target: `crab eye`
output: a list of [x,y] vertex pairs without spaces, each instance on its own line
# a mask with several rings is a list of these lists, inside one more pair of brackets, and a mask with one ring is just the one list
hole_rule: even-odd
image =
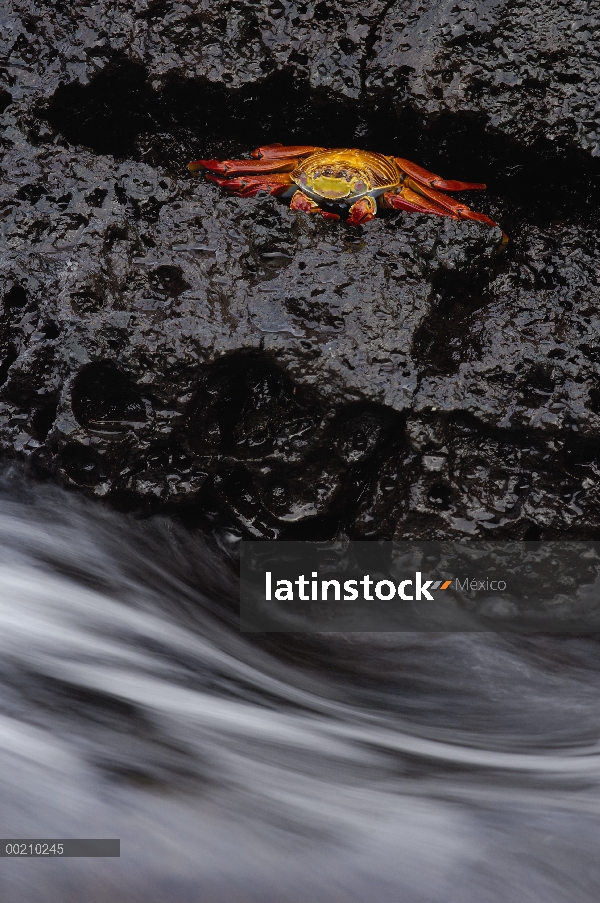
[[306,185],[308,180],[306,175],[305,173],[301,173],[299,177],[299,181],[302,185]]
[[362,181],[360,180],[355,183],[355,191],[360,192],[364,191],[366,188],[366,184]]

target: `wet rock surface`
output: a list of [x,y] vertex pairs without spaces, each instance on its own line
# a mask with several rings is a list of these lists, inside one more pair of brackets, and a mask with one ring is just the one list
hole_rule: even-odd
[[[73,486],[127,510],[177,512],[191,521],[265,537],[523,537],[598,536],[600,456],[600,247],[598,229],[600,174],[594,69],[598,64],[589,5],[372,3],[96,4],[83,10],[15,2],[1,16],[8,64],[1,74],[2,145],[1,176],[0,447]],[[451,178],[487,181],[488,191],[467,200],[502,224],[512,239],[505,254],[497,256],[499,230],[432,217],[384,214],[360,230],[291,212],[275,198],[234,199],[187,173],[185,163],[192,157],[246,155],[256,145],[273,141],[358,146],[406,156]]]

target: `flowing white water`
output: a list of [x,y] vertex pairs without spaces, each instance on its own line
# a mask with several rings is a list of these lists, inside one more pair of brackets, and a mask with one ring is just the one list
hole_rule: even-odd
[[396,903],[585,903],[598,900],[600,828],[600,647],[594,638],[513,638],[481,634],[247,637],[236,628],[237,585],[232,570],[198,538],[188,536],[163,518],[141,524],[52,487],[6,475],[0,489],[0,816],[2,837],[121,837],[121,859],[0,860],[0,900],[9,902],[218,903]]

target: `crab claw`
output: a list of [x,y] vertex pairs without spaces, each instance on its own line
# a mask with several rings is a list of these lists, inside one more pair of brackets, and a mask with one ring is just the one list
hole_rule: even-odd
[[377,206],[374,199],[367,195],[362,198],[350,207],[349,215],[346,222],[350,225],[357,226],[367,222],[376,216]]
[[324,217],[325,219],[336,220],[340,219],[339,215],[323,209],[313,200],[306,195],[301,190],[296,190],[292,197],[290,205],[290,209],[300,211],[311,214],[318,214]]

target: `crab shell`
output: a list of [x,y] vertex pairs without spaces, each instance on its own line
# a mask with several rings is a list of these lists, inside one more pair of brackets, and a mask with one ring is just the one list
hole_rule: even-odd
[[350,149],[331,149],[316,152],[300,160],[297,166],[290,174],[290,178],[301,191],[313,200],[346,205],[350,206],[366,195],[374,199],[384,192],[400,185],[403,180],[403,175],[392,159],[381,154]]

